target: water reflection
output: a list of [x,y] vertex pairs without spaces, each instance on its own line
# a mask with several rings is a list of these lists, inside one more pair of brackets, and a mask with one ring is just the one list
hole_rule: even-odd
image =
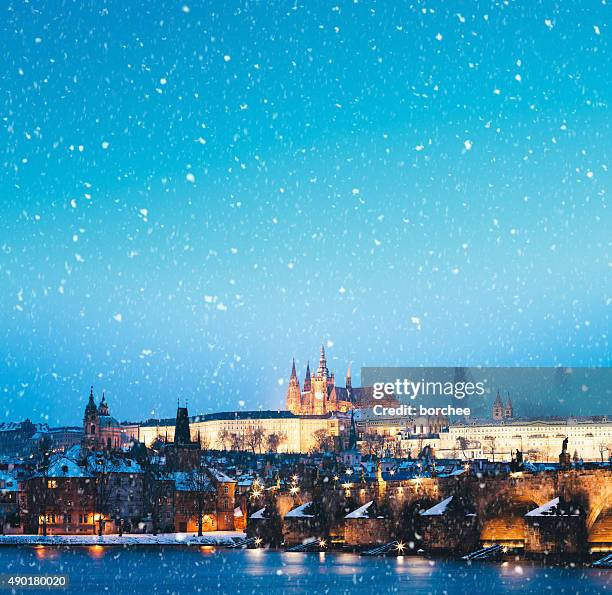
[[261,549],[245,550],[228,550],[213,547],[117,548],[95,545],[88,547],[58,548],[53,546],[14,548],[1,548],[2,562],[5,567],[30,567],[42,573],[57,574],[59,569],[69,575],[70,585],[65,594],[91,592],[117,592],[116,576],[126,578],[124,585],[131,595],[173,592],[192,592],[194,584],[210,580],[211,576],[220,577],[223,593],[263,593],[267,595],[329,592],[358,594],[408,592],[412,595],[425,595],[431,593],[512,594],[556,592],[561,593],[601,594],[609,587],[610,573],[588,568],[545,567],[531,562],[513,560],[505,564],[487,563],[469,565],[460,561],[407,556],[391,558],[369,558],[350,553],[288,553]]
[[99,545],[92,545],[87,548],[89,553],[90,557],[96,559],[100,559],[104,557],[105,553],[105,549],[103,546]]

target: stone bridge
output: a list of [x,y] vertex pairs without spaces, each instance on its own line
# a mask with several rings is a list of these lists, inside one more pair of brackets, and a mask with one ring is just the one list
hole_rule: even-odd
[[[584,553],[588,551],[612,551],[612,469],[576,470],[572,469],[537,473],[519,473],[493,477],[465,474],[454,477],[367,481],[331,486],[317,493],[324,501],[330,517],[340,526],[346,511],[372,500],[384,505],[398,534],[409,515],[418,516],[418,511],[428,508],[451,496],[461,505],[448,515],[437,518],[429,534],[438,547],[450,544],[447,549],[458,549],[476,544],[499,543],[537,553]],[[572,506],[572,513],[568,516],[551,514],[525,517],[526,513],[546,504],[556,498]],[[279,493],[276,499],[276,505],[281,518],[291,508],[312,498],[312,493],[307,488],[297,497]],[[454,546],[449,539],[458,526],[453,515],[471,516],[471,523],[461,523],[471,534],[458,537]]]

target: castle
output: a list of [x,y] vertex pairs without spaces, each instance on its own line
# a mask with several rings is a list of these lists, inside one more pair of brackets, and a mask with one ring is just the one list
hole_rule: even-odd
[[366,387],[356,388],[352,386],[351,372],[349,366],[345,381],[345,387],[336,386],[334,372],[328,371],[324,346],[321,347],[319,366],[315,374],[311,375],[309,363],[307,367],[304,382],[301,388],[295,366],[295,359],[293,363],[286,398],[286,409],[296,415],[324,415],[335,412],[345,413],[354,408],[363,407],[372,400],[372,387]]
[[504,407],[504,405],[498,392],[492,408],[492,416],[494,420],[512,419],[514,417],[513,406],[509,395],[506,403]]

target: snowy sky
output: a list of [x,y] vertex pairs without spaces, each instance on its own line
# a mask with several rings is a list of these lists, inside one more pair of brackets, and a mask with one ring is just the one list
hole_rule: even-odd
[[[177,398],[188,399],[190,412],[282,406],[293,355],[303,376],[306,360],[317,360],[320,343],[327,345],[330,367],[342,377],[350,360],[357,380],[360,365],[610,365],[610,218],[606,191],[610,184],[611,98],[610,7],[604,2],[203,2],[40,2],[3,2],[0,12],[2,174],[0,186],[0,421],[26,417],[52,423],[79,423],[90,385],[107,391],[112,413],[122,420],[174,414]],[[533,408],[551,405],[533,400]]]

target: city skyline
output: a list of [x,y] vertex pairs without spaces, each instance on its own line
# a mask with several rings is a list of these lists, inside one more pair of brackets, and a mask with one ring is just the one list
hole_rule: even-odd
[[[1,42],[5,78],[0,101],[3,134],[0,224],[0,422],[26,418],[60,425],[71,410],[83,410],[91,384],[106,390],[112,408],[122,419],[149,418],[153,411],[171,415],[176,398],[188,399],[193,412],[279,408],[283,403],[293,356],[302,374],[308,359],[315,359],[322,341],[328,350],[330,366],[341,379],[351,361],[356,383],[361,366],[406,366],[610,366],[608,162],[611,144],[609,31],[606,5],[577,4],[567,8],[486,3],[450,7],[441,2],[408,6],[264,4],[196,5],[157,1],[145,7],[111,1],[102,7],[4,6]],[[537,403],[542,410],[558,406],[554,399]]]

